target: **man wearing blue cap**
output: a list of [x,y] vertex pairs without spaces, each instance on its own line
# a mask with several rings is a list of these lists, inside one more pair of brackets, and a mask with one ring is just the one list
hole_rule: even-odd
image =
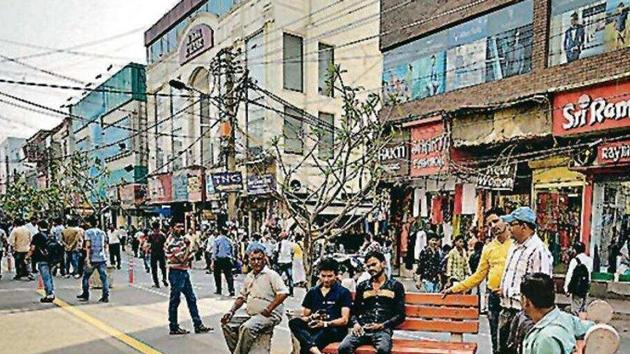
[[510,214],[501,217],[503,221],[510,226],[512,236],[515,241],[508,252],[507,262],[503,275],[500,288],[501,292],[501,313],[499,319],[499,352],[504,354],[521,353],[521,346],[525,336],[533,324],[527,317],[522,310],[520,284],[527,274],[540,273],[552,275],[553,259],[547,247],[536,233],[536,215],[530,207],[519,207]]

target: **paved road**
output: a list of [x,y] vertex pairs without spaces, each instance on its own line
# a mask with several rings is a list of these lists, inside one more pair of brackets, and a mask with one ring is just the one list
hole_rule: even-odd
[[[212,277],[199,268],[192,271],[192,280],[199,300],[198,305],[205,323],[216,328],[213,332],[201,335],[192,334],[179,337],[169,336],[167,326],[168,288],[153,289],[151,279],[136,259],[135,283],[131,287],[128,282],[127,262],[123,262],[123,270],[114,271],[114,286],[111,292],[111,303],[101,305],[95,301],[100,297],[100,290],[93,290],[90,303],[78,303],[75,297],[80,287],[80,280],[55,278],[57,296],[61,301],[55,304],[39,304],[39,295],[36,291],[37,282],[12,281],[7,273],[0,283],[0,351],[15,353],[88,353],[92,354],[117,352],[208,353],[228,353],[219,325],[219,319],[231,306],[233,298],[215,295]],[[285,354],[290,352],[291,344],[286,318],[276,329],[272,342],[272,354]],[[476,336],[466,336],[465,340],[479,342],[479,354],[490,353],[489,332],[486,319],[482,315],[480,335]],[[297,309],[304,294],[304,289],[296,289],[296,296],[287,299],[286,308]],[[192,326],[184,300],[180,306],[180,323],[190,330]],[[398,333],[400,337],[445,339],[449,336],[409,333]],[[240,289],[243,277],[238,277],[236,287]]]

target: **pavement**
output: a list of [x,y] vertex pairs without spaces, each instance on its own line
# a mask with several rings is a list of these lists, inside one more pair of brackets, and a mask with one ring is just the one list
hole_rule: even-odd
[[[220,327],[219,318],[232,306],[233,298],[214,295],[214,279],[202,269],[191,270],[191,278],[198,300],[198,306],[205,324],[216,329],[208,334],[191,334],[184,336],[170,336],[167,330],[168,288],[152,288],[151,276],[143,270],[141,260],[135,262],[136,268],[133,286],[128,283],[128,267],[125,256],[123,260],[123,269],[114,271],[114,285],[111,291],[110,303],[104,304],[96,302],[100,295],[100,289],[93,289],[89,303],[80,303],[75,299],[80,290],[80,280],[55,277],[57,301],[53,304],[40,304],[36,281],[12,281],[12,274],[3,272],[4,277],[0,281],[0,352],[15,353],[86,353],[94,354],[115,352],[126,353],[138,352],[147,353],[228,353]],[[271,354],[286,354],[292,351],[286,317],[274,332]],[[466,335],[464,340],[479,343],[479,354],[490,354],[490,342],[487,318],[482,314],[480,333],[476,335]],[[622,336],[622,353],[630,352],[630,316],[622,313],[615,316],[614,325]],[[410,332],[396,332],[398,337],[448,340],[448,335]],[[285,309],[299,309],[305,293],[305,289],[295,289],[295,296],[286,299]],[[182,326],[191,330],[193,326],[183,299],[179,311],[179,318]],[[618,305],[630,314],[630,304],[622,301],[613,305],[617,311]],[[242,284],[243,276],[238,276],[235,285],[238,292]]]

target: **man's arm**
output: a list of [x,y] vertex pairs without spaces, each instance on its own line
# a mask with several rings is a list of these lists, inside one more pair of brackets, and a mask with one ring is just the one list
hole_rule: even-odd
[[565,276],[564,286],[563,287],[565,294],[568,294],[568,289],[570,281],[577,263],[575,258],[574,258],[570,261],[567,272]]
[[384,328],[394,329],[405,321],[406,317],[405,308],[405,291],[403,285],[400,283],[396,283],[395,289],[395,315],[391,318],[383,323]]
[[358,316],[363,313],[363,301],[364,289],[361,287],[357,286],[356,293],[354,301],[354,304],[351,312],[352,316],[351,315],[350,321],[352,325],[359,324],[359,320],[358,322],[359,317]]
[[280,293],[276,294],[273,301],[265,308],[261,314],[266,317],[270,317],[272,312],[279,306],[281,305],[288,296],[288,293]]
[[479,264],[475,273],[471,275],[462,281],[457,283],[452,287],[445,292],[447,293],[460,293],[468,291],[473,288],[479,285],[488,275],[490,267],[490,262],[488,252],[484,249],[481,256]]

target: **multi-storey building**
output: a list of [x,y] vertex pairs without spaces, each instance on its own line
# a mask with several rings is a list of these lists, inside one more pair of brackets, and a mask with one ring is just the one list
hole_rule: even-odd
[[148,148],[147,144],[145,66],[131,63],[121,69],[70,107],[71,124],[67,135],[70,140],[64,142],[63,149],[68,154],[83,153],[88,162],[89,175],[98,181],[94,190],[90,192],[101,210],[106,211],[112,223],[119,224],[139,224],[142,213],[141,206],[144,200],[147,171]]
[[2,164],[2,168],[0,168],[0,194],[4,194],[8,184],[12,181],[15,176],[24,174],[26,171],[31,170],[31,167],[26,164],[23,148],[26,143],[26,139],[14,137],[6,137],[0,145],[0,160]]
[[[205,101],[196,93],[177,90],[169,86],[169,81],[175,79],[214,97],[223,89],[222,82],[215,82],[213,73],[209,72],[209,64],[221,49],[229,47],[240,52],[235,59],[247,69],[252,81],[291,104],[285,107],[264,97],[257,91],[248,90],[248,98],[272,107],[267,110],[253,105],[241,106],[234,128],[241,181],[239,195],[242,204],[240,220],[249,219],[251,230],[256,230],[273,209],[269,189],[274,188],[278,170],[274,163],[262,164],[254,163],[275,137],[280,137],[285,161],[298,161],[318,139],[305,139],[302,133],[312,131],[306,119],[295,119],[305,112],[333,125],[341,124],[342,102],[327,85],[330,64],[339,64],[345,71],[346,84],[379,90],[381,74],[381,55],[378,49],[378,2],[311,0],[307,1],[257,0],[235,1],[228,7],[217,8],[217,1],[181,1],[145,33],[145,44],[149,63],[147,67],[147,88],[150,93],[148,104],[151,145],[149,191],[152,203],[170,208],[155,208],[161,213],[182,219],[191,220],[199,216],[212,217],[224,201],[212,182],[211,174],[226,170],[225,156],[220,137],[221,125],[216,123],[223,114],[214,100]],[[318,183],[315,169],[304,167],[295,179],[303,185]],[[331,155],[331,144],[323,144],[317,152],[323,160]],[[372,35],[372,40],[351,44],[356,38]],[[335,138],[328,133],[320,138],[331,142]],[[332,208],[324,213],[335,213]]]
[[[383,90],[390,104],[381,111],[382,118],[402,126],[398,154],[384,154],[388,163],[399,167],[391,178],[403,181],[392,195],[403,203],[398,212],[407,216],[397,227],[424,219],[446,235],[469,234],[472,226],[482,226],[482,212],[491,206],[502,206],[508,211],[518,205],[531,205],[538,215],[538,234],[548,242],[559,264],[568,248],[575,241],[585,241],[590,252],[601,260],[602,270],[609,265],[609,251],[628,230],[630,215],[630,182],[627,172],[630,125],[628,100],[630,96],[630,63],[627,36],[627,5],[613,0],[476,1],[474,0],[410,2],[382,1],[380,50],[384,53]],[[403,232],[400,249],[410,251],[407,235]]]

